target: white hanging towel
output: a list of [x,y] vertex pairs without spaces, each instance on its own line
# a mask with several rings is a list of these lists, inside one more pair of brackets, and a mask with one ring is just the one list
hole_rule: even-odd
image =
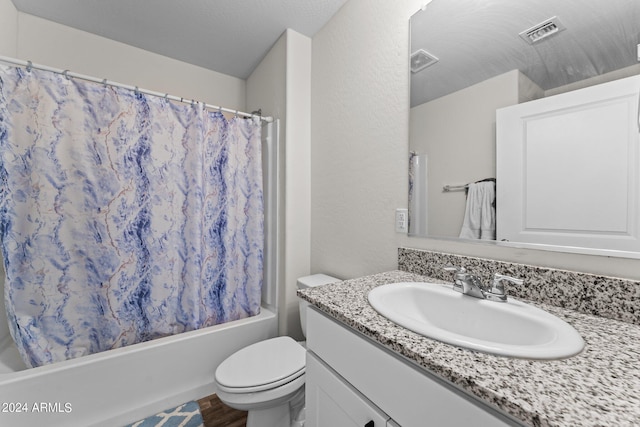
[[495,183],[490,181],[469,184],[467,198],[464,220],[459,237],[467,239],[474,239],[495,240],[496,236],[495,223],[495,210],[493,206],[495,198]]

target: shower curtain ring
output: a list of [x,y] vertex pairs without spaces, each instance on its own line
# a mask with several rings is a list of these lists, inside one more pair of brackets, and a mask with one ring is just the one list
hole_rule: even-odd
[[33,65],[32,61],[28,60],[27,62],[27,66],[26,68],[27,72],[31,72]]
[[105,87],[106,89],[107,85],[107,80],[105,77],[102,81],[103,87]]
[[136,95],[139,95],[140,94],[138,86],[135,86],[135,90],[134,91]]
[[69,70],[67,69],[62,72],[62,75],[68,80],[70,80],[70,76],[68,74]]

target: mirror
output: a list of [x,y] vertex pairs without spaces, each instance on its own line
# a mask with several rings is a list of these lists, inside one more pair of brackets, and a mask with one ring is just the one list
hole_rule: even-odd
[[[409,236],[459,239],[466,208],[466,185],[496,177],[496,110],[505,107],[639,74],[640,2],[636,0],[487,0],[433,0],[411,17],[411,101],[409,171]],[[607,251],[542,244],[533,247],[571,252],[603,254]],[[520,247],[531,247],[519,242],[497,242],[492,243]],[[618,256],[640,257],[640,254],[625,253]],[[496,200],[496,209],[500,210],[500,201]]]

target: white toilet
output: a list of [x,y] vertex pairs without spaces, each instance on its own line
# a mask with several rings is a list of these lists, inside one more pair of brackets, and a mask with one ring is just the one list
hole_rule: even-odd
[[[222,402],[235,409],[248,411],[247,427],[302,427],[304,423],[304,395],[306,350],[302,345],[289,337],[283,336],[255,343],[236,352],[223,361],[216,370],[215,375],[218,396]],[[335,282],[340,280],[322,273],[297,279],[298,290]],[[306,301],[300,300],[300,315],[303,334],[306,334],[306,310],[308,305]]]

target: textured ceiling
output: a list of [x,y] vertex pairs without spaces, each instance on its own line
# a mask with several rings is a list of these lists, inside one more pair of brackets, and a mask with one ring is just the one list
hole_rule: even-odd
[[19,11],[36,16],[199,66],[243,79],[247,78],[283,32],[288,28],[311,37],[333,16],[347,0],[119,0],[11,0]]
[[[519,69],[543,89],[547,90],[617,69],[637,64],[637,46],[640,42],[640,0],[435,0],[411,18],[411,50],[424,49],[438,58],[439,62],[411,76],[411,105],[415,106],[511,70]],[[556,15],[567,29],[533,45],[529,45],[519,37],[519,33]]]

